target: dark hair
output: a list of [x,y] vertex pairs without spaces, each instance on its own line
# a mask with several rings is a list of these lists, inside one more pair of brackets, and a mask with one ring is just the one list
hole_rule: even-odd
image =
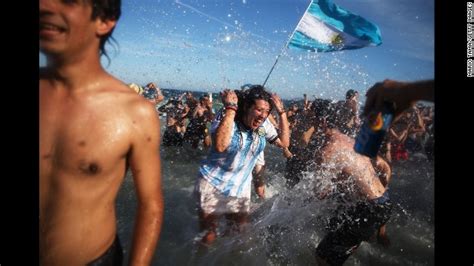
[[342,125],[344,124],[343,120],[344,111],[339,104],[333,103],[326,99],[315,99],[311,106],[313,114],[316,119],[325,118],[326,124],[328,128],[334,128],[340,130],[342,133]]
[[151,86],[155,87],[156,89],[156,85],[152,82],[150,82],[145,86],[151,88]]
[[234,120],[242,123],[245,115],[250,108],[254,105],[256,100],[264,100],[270,103],[270,113],[273,108],[273,105],[271,99],[271,95],[263,86],[259,85],[250,85],[249,89],[241,90],[234,90],[238,97],[238,108],[237,113]]
[[[103,20],[111,20],[118,21],[120,17],[121,13],[121,0],[90,0],[92,4],[92,19],[100,18]],[[110,59],[105,49],[105,45],[108,40],[109,42],[110,37],[112,41],[116,42],[112,36],[115,26],[106,34],[101,37],[100,44],[100,55],[105,55],[110,62]]]
[[323,117],[327,117],[329,114],[331,102],[329,100],[325,99],[318,98],[314,100],[311,106],[312,114],[313,112],[314,117],[319,118]]
[[352,89],[351,89],[347,91],[346,94],[346,99],[350,99],[351,98],[355,95],[359,93],[358,92]]

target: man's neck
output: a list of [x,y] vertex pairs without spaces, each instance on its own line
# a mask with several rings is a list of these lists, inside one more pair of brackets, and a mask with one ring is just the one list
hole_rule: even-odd
[[102,67],[98,58],[83,58],[80,60],[77,58],[50,58],[48,60],[48,64],[43,73],[42,78],[46,79],[53,83],[54,86],[64,86],[65,88],[72,89],[87,88],[87,86],[96,81],[107,72]]

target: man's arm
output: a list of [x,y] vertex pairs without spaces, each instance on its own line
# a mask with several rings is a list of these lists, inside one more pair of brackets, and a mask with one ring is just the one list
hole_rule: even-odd
[[253,179],[255,190],[260,199],[264,199],[265,197],[265,186],[263,174],[265,170],[265,165],[256,164],[254,168],[252,173],[253,175]]
[[206,117],[207,121],[212,121],[214,119],[215,115],[212,108],[212,101],[207,101],[205,108],[206,108],[205,114],[207,118]]
[[414,111],[416,123],[416,127],[412,130],[415,132],[425,132],[426,130],[424,121],[420,113],[419,109],[415,107]]
[[[232,131],[237,108],[238,100],[237,96],[235,92],[231,90],[224,90],[222,93],[222,101],[225,107],[224,111],[225,114],[216,130],[215,138],[212,142],[215,146],[216,152],[223,152],[227,149],[230,144],[232,136]],[[236,110],[231,109],[235,108]]]
[[288,159],[289,158],[293,157],[294,155],[288,148],[287,146],[286,148],[282,148],[283,153],[284,157]]
[[308,145],[315,130],[315,128],[316,127],[312,126],[302,134],[300,140],[299,139],[298,143],[301,148],[305,148]]
[[164,99],[164,97],[162,93],[160,88],[158,87],[156,87],[157,93],[156,98],[155,96],[155,100],[156,104],[157,104],[163,101]]
[[274,116],[271,112],[268,116],[268,119],[273,126],[277,129],[279,129],[279,125]]
[[199,103],[194,110],[191,116],[191,118],[196,118],[198,117],[198,113],[200,112],[202,107],[200,103]]
[[187,106],[184,106],[184,108],[181,114],[181,119],[185,119],[187,117],[190,110],[189,106],[185,105]]
[[306,94],[304,94],[304,105],[303,110],[309,110],[311,104],[309,100],[308,99]]
[[390,129],[389,132],[391,136],[399,142],[403,142],[405,139],[407,135],[408,131],[408,129],[403,129],[401,133],[399,134],[398,134],[392,129]]
[[384,101],[392,102],[396,104],[395,116],[397,116],[414,104],[417,101],[421,100],[430,101],[434,101],[434,80],[428,80],[412,82],[402,82],[388,79],[381,82],[377,83],[367,91],[366,95],[367,97],[363,114],[365,115],[369,114],[373,110],[381,110]]
[[279,122],[279,130],[278,139],[274,142],[277,146],[281,148],[285,148],[289,147],[290,142],[289,139],[290,138],[289,125],[286,112],[284,108],[283,103],[279,96],[273,92],[272,97],[273,105],[274,105],[280,117]]
[[159,147],[160,141],[160,129],[158,117],[150,104],[145,106],[140,106],[137,111],[139,119],[142,123],[136,124],[134,130],[135,133],[129,158],[130,165],[135,185],[138,202],[130,259],[130,265],[150,265],[153,257],[160,233],[163,219],[163,200],[161,184],[161,164]]
[[382,158],[379,156],[377,156],[374,165],[374,167],[379,178],[383,186],[385,187],[389,184],[391,177],[391,168],[389,164]]

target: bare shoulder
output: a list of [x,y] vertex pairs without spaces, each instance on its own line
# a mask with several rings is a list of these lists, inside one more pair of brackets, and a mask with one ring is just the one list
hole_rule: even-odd
[[130,124],[133,128],[133,132],[145,131],[149,131],[148,127],[156,131],[159,124],[158,116],[156,111],[154,105],[132,90],[126,84],[112,76],[107,76],[103,81],[101,87],[97,89],[89,95],[87,102],[93,105],[93,108],[101,114],[105,116],[104,119],[117,121],[117,123]]
[[111,88],[113,88],[113,97],[117,100],[117,104],[124,108],[127,113],[138,121],[142,122],[147,119],[149,123],[150,122],[157,121],[158,116],[154,105],[138,94],[132,90],[125,84],[118,80],[113,81],[116,84],[111,84]]

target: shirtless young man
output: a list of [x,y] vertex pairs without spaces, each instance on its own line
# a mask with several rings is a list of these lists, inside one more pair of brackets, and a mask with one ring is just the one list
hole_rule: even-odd
[[[318,138],[316,142],[319,149],[315,156],[316,165],[323,171],[333,178],[333,182],[338,191],[330,196],[343,197],[351,203],[344,211],[343,220],[336,216],[332,220],[338,222],[338,226],[330,231],[319,244],[316,250],[316,258],[321,265],[342,265],[347,258],[355,251],[362,241],[367,241],[389,219],[392,207],[386,188],[377,174],[369,158],[354,152],[354,139],[340,132],[338,128],[342,126],[338,118],[335,106],[328,101],[319,101],[312,104],[318,104],[314,108],[317,119],[315,134],[311,137]],[[327,196],[321,193],[320,198]]]
[[130,265],[150,265],[161,230],[163,210],[163,203],[161,187],[161,170],[159,152],[159,122],[153,105],[132,91],[123,83],[106,72],[100,64],[100,55],[105,54],[104,45],[112,33],[120,14],[120,1],[80,0],[71,1],[51,0],[40,0],[39,38],[41,51],[47,56],[47,66],[40,70],[40,171],[39,182],[40,188],[39,233],[40,265],[122,265],[122,250],[117,236],[115,202],[119,188],[124,178],[127,168],[131,167],[138,199],[137,213],[130,257]]

